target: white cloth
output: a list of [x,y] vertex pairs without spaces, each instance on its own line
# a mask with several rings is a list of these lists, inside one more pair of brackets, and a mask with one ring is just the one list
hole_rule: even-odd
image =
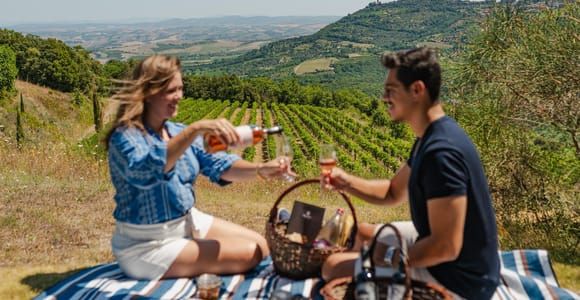
[[188,242],[195,238],[205,238],[213,222],[214,217],[193,208],[185,216],[164,223],[140,225],[116,221],[116,229],[112,239],[112,251],[124,273],[130,277],[138,279],[158,280],[163,276]]

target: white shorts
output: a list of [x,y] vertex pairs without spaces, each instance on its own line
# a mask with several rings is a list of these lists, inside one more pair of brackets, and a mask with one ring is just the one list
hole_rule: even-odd
[[137,279],[158,280],[165,274],[187,243],[194,238],[205,238],[215,218],[192,207],[189,213],[180,218],[162,223],[139,225],[116,221],[116,228],[112,240],[112,251],[122,270],[130,277]]

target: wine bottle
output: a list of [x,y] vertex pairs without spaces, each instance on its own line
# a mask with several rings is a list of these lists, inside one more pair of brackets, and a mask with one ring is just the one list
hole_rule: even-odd
[[205,148],[208,153],[213,153],[230,149],[243,149],[261,142],[268,135],[282,133],[283,129],[279,126],[275,126],[270,128],[264,129],[255,125],[245,125],[234,128],[240,139],[237,143],[231,145],[227,145],[220,139],[216,136],[212,134],[206,134],[204,137],[204,142]]
[[339,240],[338,243],[340,247],[346,246],[347,243],[349,238],[350,238],[352,229],[354,225],[354,220],[353,216],[349,214],[350,215],[345,215],[342,219],[341,228],[339,236]]
[[344,209],[338,208],[336,212],[331,219],[327,221],[320,231],[315,240],[323,240],[327,241],[330,245],[335,246],[333,245],[338,245],[340,237],[341,227],[342,223],[342,219],[344,215]]

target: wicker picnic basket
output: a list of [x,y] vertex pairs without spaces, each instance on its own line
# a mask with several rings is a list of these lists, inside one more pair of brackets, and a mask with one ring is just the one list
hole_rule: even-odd
[[[408,264],[405,263],[402,269],[402,274],[396,278],[392,277],[382,277],[378,278],[374,276],[375,270],[374,263],[371,263],[371,267],[367,276],[373,282],[374,292],[374,296],[370,299],[390,299],[390,292],[394,285],[404,286],[404,291],[402,294],[402,299],[409,300],[449,300],[453,299],[449,293],[445,288],[434,283],[415,280],[411,278]],[[344,277],[335,279],[329,282],[321,289],[321,293],[325,300],[355,299],[356,289],[356,284],[353,277]],[[384,228],[391,228],[394,232],[399,243],[400,249],[404,249],[403,244],[399,230],[391,224],[385,224],[379,229],[372,242],[366,255],[372,256],[377,242],[377,238]]]
[[278,210],[278,206],[283,199],[293,191],[298,188],[307,185],[320,184],[319,179],[309,179],[297,183],[285,190],[278,198],[271,209],[269,218],[266,224],[266,239],[271,252],[274,267],[277,273],[285,277],[297,280],[320,276],[321,267],[328,256],[335,253],[343,252],[352,248],[355,240],[358,224],[354,208],[348,196],[342,192],[337,191],[348,205],[355,223],[345,246],[343,247],[315,248],[311,243],[303,244],[294,242],[285,237],[283,233],[276,229],[276,219]]

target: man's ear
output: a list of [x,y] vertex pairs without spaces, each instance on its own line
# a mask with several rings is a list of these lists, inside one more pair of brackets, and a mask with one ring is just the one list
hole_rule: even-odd
[[426,87],[423,81],[419,80],[417,80],[411,84],[411,90],[415,97],[416,95],[417,97],[417,98],[425,93],[426,93]]

